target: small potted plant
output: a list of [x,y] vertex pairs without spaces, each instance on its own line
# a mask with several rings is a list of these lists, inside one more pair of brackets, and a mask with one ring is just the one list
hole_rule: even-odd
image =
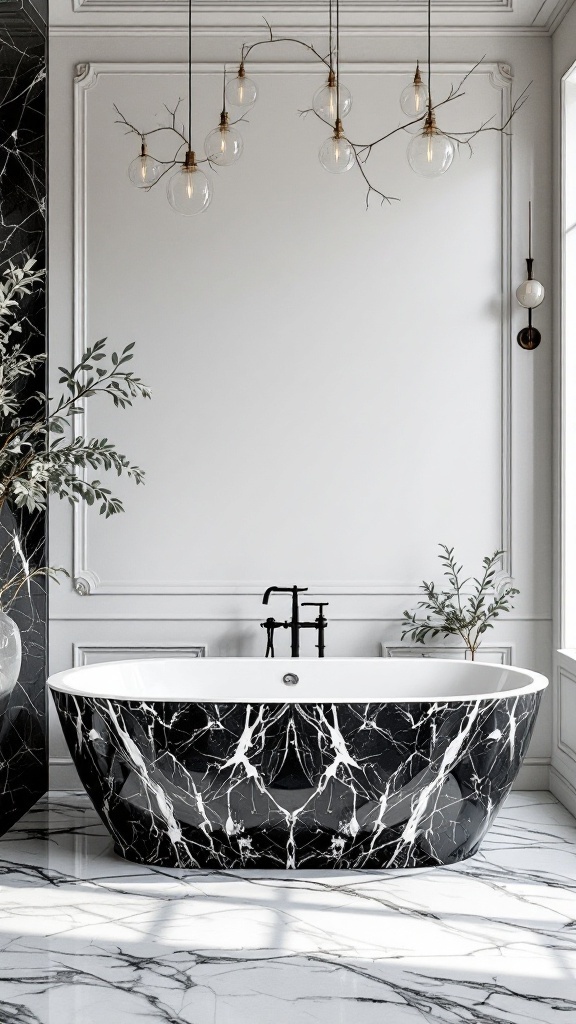
[[[421,588],[426,596],[418,604],[415,612],[404,611],[402,640],[407,637],[422,645],[440,635],[446,638],[459,637],[470,657],[474,661],[485,633],[494,626],[494,620],[513,609],[513,599],[519,592],[512,584],[511,579],[500,571],[500,558],[504,552],[498,551],[482,560],[482,572],[475,578],[463,578],[463,566],[458,564],[454,554],[454,549],[440,543],[441,552],[439,556],[448,585],[441,589],[437,589],[435,583],[423,581]],[[465,593],[465,588],[471,583],[470,593]]]

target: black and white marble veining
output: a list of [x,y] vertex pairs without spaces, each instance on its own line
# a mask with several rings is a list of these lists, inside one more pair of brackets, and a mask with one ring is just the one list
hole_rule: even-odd
[[474,855],[517,774],[529,742],[540,701],[540,693],[462,702],[341,704],[233,704],[120,701],[55,692],[54,696],[65,735],[82,782],[123,856],[144,863],[184,868],[424,868],[457,862]]
[[[45,47],[41,18],[36,7],[25,0],[0,6],[0,272],[10,260],[18,265],[32,256],[40,268],[45,265],[46,148],[45,87],[46,82]],[[47,621],[47,601],[45,586],[36,582],[22,590],[10,612],[21,630],[23,655],[20,677],[10,696],[8,706],[0,708],[0,831],[5,830],[45,792],[47,787],[46,633]],[[36,567],[45,563],[46,517],[44,512],[11,511],[5,506],[0,516],[0,573],[3,579],[9,579],[24,566]],[[45,352],[45,289],[39,288],[23,302],[20,320],[21,334],[31,353]],[[30,394],[44,389],[43,372],[29,382]]]
[[0,871],[3,897],[0,906],[0,1019],[3,1024],[104,1024],[146,1021],[150,1024],[380,1024],[568,1024],[576,1019],[576,822],[549,794],[510,794],[476,857],[460,864],[427,872],[335,871],[179,871],[130,863],[114,856],[110,838],[84,795],[62,794],[49,803],[41,802],[0,841]]

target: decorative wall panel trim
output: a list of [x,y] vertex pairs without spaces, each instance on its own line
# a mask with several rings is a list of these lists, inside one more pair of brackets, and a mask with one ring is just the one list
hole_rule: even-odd
[[[117,37],[127,39],[157,37],[183,38],[183,27],[177,24],[159,24],[147,23],[133,26],[117,24],[52,25],[50,31],[50,37],[97,38],[108,38]],[[540,26],[504,26],[493,29],[485,25],[467,26],[446,26],[434,33],[438,37],[452,37],[469,38],[477,36],[497,35],[499,39],[505,37],[519,38],[524,37],[549,37],[552,31]],[[366,37],[375,38],[426,38],[426,28],[421,26],[365,25],[359,26],[344,26],[341,30],[342,38]],[[224,37],[228,40],[236,38],[244,43],[248,35],[254,36],[254,25],[233,27],[223,24],[205,26],[197,25],[194,32],[195,38],[204,37],[216,38]],[[292,36],[297,32],[302,39],[318,36],[319,28],[296,25],[283,25],[275,24],[276,31],[283,34],[288,30]]]
[[207,656],[207,645],[192,645],[186,642],[173,642],[165,644],[137,642],[133,644],[125,644],[82,642],[73,644],[73,667],[79,667],[86,666],[89,662],[90,656],[95,654],[106,656],[111,654],[115,656],[114,660],[128,660],[141,658],[170,657],[181,657],[198,658]]
[[576,763],[576,750],[573,745],[574,739],[574,716],[567,707],[567,686],[573,688],[574,699],[576,703],[576,677],[563,668],[559,666],[557,676],[556,699],[557,703],[556,722],[556,745],[571,761]]
[[[50,616],[51,622],[176,622],[212,622],[227,623],[260,622],[263,615],[248,615],[244,614],[232,615],[214,613],[210,614],[203,610],[184,612],[181,608],[175,611],[155,609],[147,613],[141,610],[130,613],[114,612],[109,614],[96,611],[84,614],[82,612],[54,613]],[[332,614],[329,621],[350,622],[359,622],[398,623],[402,621],[398,615],[381,614]],[[513,613],[506,616],[506,622],[531,623],[552,623],[550,616],[526,615],[517,615]],[[347,591],[344,596],[354,597],[358,596]],[[397,597],[402,595],[395,593],[389,596]],[[366,596],[380,597],[380,594]],[[311,590],[309,596],[315,596]],[[250,597],[254,595],[238,595]]]
[[[96,594],[100,595],[129,596],[136,594],[148,596],[176,595],[237,596],[261,595],[269,585],[269,580],[253,581],[197,581],[176,583],[172,581],[145,583],[127,581],[101,582],[96,574],[87,569],[81,569],[78,576],[74,575],[74,589],[78,595],[84,597]],[[316,594],[366,596],[384,596],[405,597],[422,596],[421,584],[387,581],[321,581],[308,581],[309,596]],[[473,591],[461,590],[462,596],[469,596]],[[539,617],[530,616],[528,621],[533,621]],[[544,616],[541,621],[549,621],[549,616]],[[378,616],[378,621],[382,621],[382,616]]]
[[[469,652],[462,647],[445,645],[436,647],[431,645],[386,644],[382,643],[381,648],[382,657],[394,657],[407,658],[411,657],[438,658],[447,658],[457,660],[470,660]],[[511,643],[482,645],[477,655],[477,661],[484,663],[507,665],[514,665],[516,660],[515,651],[515,644]]]
[[[74,83],[74,356],[77,363],[87,345],[87,165],[88,97],[102,77],[108,75],[184,75],[186,65],[173,63],[107,63],[78,63]],[[503,569],[512,575],[511,504],[512,500],[511,391],[510,339],[512,335],[511,310],[511,135],[504,133],[500,136],[501,168],[501,282],[502,296],[500,330],[501,344],[500,387],[501,395],[500,532],[499,546],[506,552]],[[73,567],[74,587],[79,596],[100,595],[233,595],[261,593],[268,584],[261,581],[102,580],[95,569],[90,567],[88,526],[90,520],[84,503],[76,503],[73,514]],[[310,583],[311,591],[332,594],[412,595],[419,593],[419,582],[371,581],[320,581]],[[490,83],[500,94],[500,115],[505,122],[511,108],[512,70],[508,64],[488,62],[475,69],[474,74],[487,76]],[[347,73],[405,76],[414,67],[407,63],[366,63],[345,65]],[[302,63],[259,64],[254,74],[310,74],[310,65]],[[450,63],[435,65],[436,74],[462,75],[471,68],[469,64]],[[203,64],[194,67],[197,74],[213,74],[220,71],[220,64]]]

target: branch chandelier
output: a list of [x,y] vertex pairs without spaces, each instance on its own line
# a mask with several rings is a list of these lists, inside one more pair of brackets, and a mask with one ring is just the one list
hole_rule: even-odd
[[[310,43],[291,37],[276,37],[266,18],[267,38],[242,46],[240,63],[235,77],[228,79],[226,65],[223,71],[222,109],[219,123],[205,138],[203,158],[198,159],[192,144],[193,110],[192,70],[192,0],[188,0],[188,114],[187,127],[178,123],[179,101],[174,110],[168,109],[169,122],[144,132],[129,122],[116,106],[118,122],[141,139],[140,152],[128,168],[129,178],[136,187],[149,190],[165,179],[169,203],[176,212],[189,216],[205,212],[213,198],[212,178],[199,165],[216,168],[233,165],[243,154],[243,140],[237,126],[257,101],[258,87],[246,74],[246,63],[254,48],[278,44],[294,44],[305,48],[322,67],[327,79],[314,96],[311,108],[299,113],[312,114],[332,130],[320,147],[319,158],[322,166],[331,173],[341,174],[356,168],[362,178],[368,207],[372,195],[377,196],[382,204],[397,201],[372,181],[368,162],[374,150],[399,132],[407,132],[413,136],[407,148],[408,163],[414,172],[426,178],[439,177],[450,168],[456,150],[463,146],[472,151],[472,141],[485,132],[506,133],[513,118],[527,99],[527,88],[519,95],[503,125],[494,124],[494,115],[471,131],[449,133],[441,130],[437,123],[437,111],[463,96],[465,83],[482,61],[473,66],[440,102],[434,103],[432,97],[431,51],[431,0],[428,0],[427,36],[427,74],[425,83],[418,62],[413,81],[401,94],[400,106],[408,121],[366,143],[354,141],[345,131],[343,123],[352,108],[352,96],[340,76],[340,0],[328,0],[329,51],[325,57]],[[175,135],[177,148],[172,160],[158,160],[148,150],[149,141],[157,132]],[[233,108],[238,114],[231,118],[228,108]]]

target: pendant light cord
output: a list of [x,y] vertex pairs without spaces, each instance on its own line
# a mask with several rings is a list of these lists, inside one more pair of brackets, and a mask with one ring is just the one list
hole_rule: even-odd
[[336,0],[336,106],[337,122],[340,123],[340,0]]
[[330,72],[333,72],[334,68],[333,66],[334,62],[333,41],[333,0],[329,0],[329,56]]
[[428,0],[428,100],[429,114],[432,110],[431,77],[431,0]]
[[192,0],[189,0],[188,11],[188,149],[192,150]]

